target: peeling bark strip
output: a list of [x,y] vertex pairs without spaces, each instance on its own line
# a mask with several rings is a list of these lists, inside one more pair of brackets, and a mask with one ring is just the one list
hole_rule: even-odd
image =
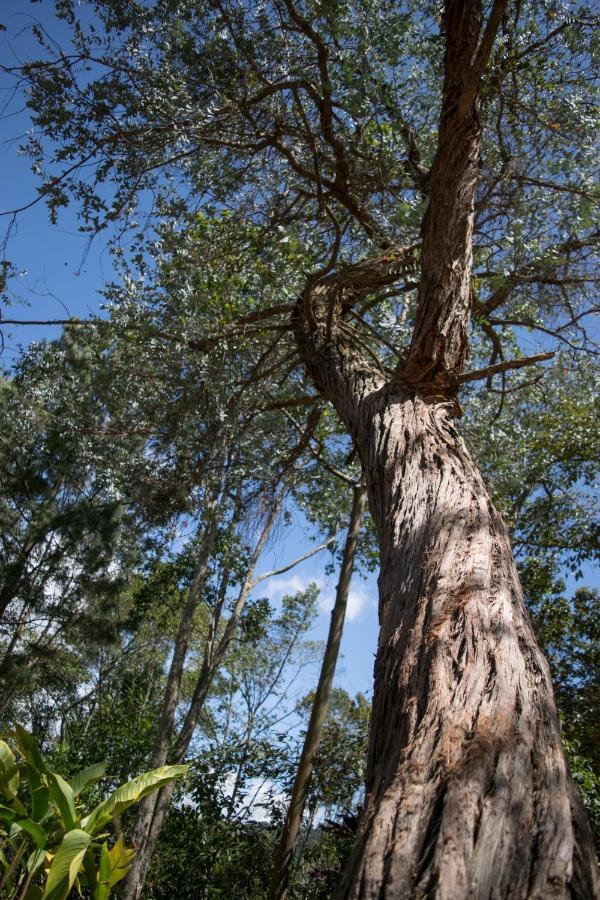
[[377,656],[365,814],[339,893],[340,900],[526,900],[589,900],[600,895],[600,884],[591,833],[565,761],[548,668],[532,633],[505,525],[491,501],[478,471],[454,426],[456,394],[466,363],[474,197],[479,149],[478,85],[504,5],[495,1],[482,40],[480,0],[448,0],[444,20],[446,36],[445,76],[438,146],[432,172],[429,206],[423,221],[419,301],[410,349],[391,381],[362,356],[343,320],[347,310],[368,292],[390,282],[407,251],[396,251],[333,275],[309,281],[292,317],[299,350],[319,392],[335,406],[360,454],[380,546],[380,636]]

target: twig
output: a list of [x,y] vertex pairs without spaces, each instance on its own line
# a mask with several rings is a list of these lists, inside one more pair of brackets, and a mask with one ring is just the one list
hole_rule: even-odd
[[277,569],[271,570],[266,572],[254,579],[251,585],[251,589],[253,589],[261,582],[266,579],[286,572],[293,568],[312,556],[331,545],[336,540],[336,536],[333,536],[323,543],[305,554],[297,558],[290,563]]

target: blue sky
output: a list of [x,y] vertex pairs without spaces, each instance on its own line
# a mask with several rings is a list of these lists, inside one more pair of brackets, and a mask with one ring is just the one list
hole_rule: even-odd
[[[6,254],[21,272],[15,289],[27,306],[17,305],[3,311],[4,318],[47,319],[86,316],[99,310],[101,286],[113,276],[110,256],[105,248],[104,238],[95,240],[85,255],[87,237],[78,233],[76,218],[71,210],[62,211],[57,226],[50,225],[46,207],[41,202],[19,215]],[[359,691],[371,694],[373,664],[377,638],[377,591],[375,575],[364,580],[356,574],[353,580],[337,682],[352,693]],[[37,180],[30,174],[28,161],[18,154],[19,136],[24,134],[29,126],[27,115],[15,103],[13,115],[1,121],[0,163],[2,174],[0,185],[0,210],[4,212],[26,204],[37,196]],[[292,593],[315,581],[321,590],[321,611],[312,637],[323,640],[327,633],[329,614],[337,578],[324,575],[328,556],[325,552],[310,559],[292,571],[263,583],[257,593],[276,601],[285,593]],[[60,38],[61,28],[54,23],[51,3],[47,0],[32,4],[26,0],[3,0],[0,21],[8,30],[0,33],[0,54],[5,65],[10,65],[16,49],[21,60],[27,52],[28,39],[15,37],[34,17],[43,21],[55,37]],[[272,569],[307,551],[311,546],[305,524],[298,515],[292,527],[284,529],[279,541],[266,552],[257,571]],[[3,362],[7,366],[30,341],[58,335],[60,328],[23,327],[5,331],[6,341]],[[584,581],[591,586],[598,583],[597,571],[585,566]],[[10,221],[6,215],[0,222],[1,233]],[[571,576],[566,580],[570,591],[576,586]]]

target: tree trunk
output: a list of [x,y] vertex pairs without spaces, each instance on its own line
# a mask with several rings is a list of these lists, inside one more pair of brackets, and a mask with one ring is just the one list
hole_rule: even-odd
[[[220,638],[216,641],[221,609],[209,633],[202,666],[196,682],[190,705],[169,759],[173,764],[181,762],[185,757],[194,733],[197,722],[220,666],[237,632],[239,621],[251,592],[258,582],[253,580],[256,567],[279,514],[281,507],[293,481],[295,463],[302,454],[321,413],[314,409],[309,416],[304,430],[297,444],[292,448],[274,482],[274,487],[267,515],[249,561],[247,570],[236,601]],[[156,845],[158,841],[174,788],[174,783],[147,797],[140,805],[134,832],[134,843],[137,848],[136,857],[125,882],[123,893],[124,900],[137,900],[141,894]],[[155,763],[153,757],[153,765],[163,764],[167,761],[168,745],[160,742],[161,728],[156,743],[164,754],[161,763]],[[169,718],[170,725],[169,738],[173,736],[175,707],[172,714]],[[184,669],[181,668],[178,685]],[[282,482],[277,490],[278,478]]]
[[360,523],[366,499],[365,488],[361,485],[353,489],[353,502],[334,607],[317,688],[289,805],[275,861],[269,895],[272,900],[283,900],[287,897],[290,872],[316,756],[319,748],[323,727],[328,709],[342,635],[351,579],[353,571],[360,529]]
[[444,900],[531,898],[592,898],[598,896],[598,872],[591,833],[562,753],[559,725],[547,665],[537,646],[523,599],[507,531],[454,425],[455,405],[444,398],[401,386],[371,369],[350,344],[342,327],[323,321],[329,284],[309,285],[314,326],[297,314],[297,338],[308,368],[323,394],[335,405],[360,453],[380,549],[380,637],[377,657],[365,810],[357,842],[340,889],[339,900],[413,900],[420,897]]
[[593,898],[598,886],[592,839],[564,759],[548,667],[537,646],[523,600],[506,527],[489,499],[483,481],[454,427],[446,404],[426,404],[421,398],[400,400],[384,394],[366,408],[355,436],[368,474],[371,509],[381,541],[380,623],[365,811],[356,848],[339,892],[342,898],[518,898]]
[[[163,698],[162,707],[149,768],[155,768],[165,765],[171,740],[172,740],[176,714],[188,645],[196,613],[201,600],[218,526],[218,518],[215,496],[199,549],[199,556],[186,603],[182,611]],[[156,794],[150,794],[139,802],[131,841],[137,849],[136,855],[124,883],[122,893],[124,900],[133,900],[138,896],[143,884],[141,877],[146,849],[146,843],[152,820],[156,799]]]
[[344,323],[344,314],[368,294],[397,280],[410,249],[397,248],[379,257],[309,281],[293,316],[299,350],[319,392],[335,406],[359,450],[380,545],[380,637],[377,657],[365,814],[338,896],[344,900],[438,898],[446,900],[529,898],[591,898],[598,895],[598,872],[590,830],[565,762],[547,665],[537,646],[523,600],[506,528],[491,502],[481,478],[452,422],[461,409],[455,397],[467,356],[474,205],[480,137],[478,88],[506,2],[494,0],[485,29],[481,30],[482,0],[446,0],[442,24],[446,39],[443,92],[438,141],[429,184],[429,203],[423,220],[419,293],[412,338],[406,356],[391,379],[364,357]]

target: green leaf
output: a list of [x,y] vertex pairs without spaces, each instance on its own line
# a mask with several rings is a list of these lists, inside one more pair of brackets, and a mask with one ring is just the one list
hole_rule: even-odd
[[98,879],[93,849],[93,844],[86,851],[83,862],[83,869],[86,881],[92,897],[97,900],[97,883]]
[[80,823],[76,812],[74,794],[71,787],[61,776],[56,773],[49,773],[48,778],[51,799],[57,806],[66,831],[69,831],[74,828]]
[[45,846],[47,839],[47,833],[38,823],[27,817],[28,818],[20,818],[16,819],[14,824],[29,834],[33,839],[40,850]]
[[155,769],[141,775],[120,787],[108,798],[97,806],[92,813],[82,820],[81,827],[92,834],[104,825],[115,815],[119,815],[135,803],[154,791],[159,789],[187,772],[189,766],[185,765],[166,766]]
[[27,873],[33,873],[39,869],[43,864],[47,855],[44,850],[38,848],[31,853],[26,862],[26,869]]
[[112,867],[109,849],[107,843],[103,842],[100,850],[99,873],[99,881],[108,883]]
[[16,725],[15,732],[17,744],[22,754],[31,765],[41,773],[47,770],[38,746],[33,736],[19,725]]
[[31,816],[35,821],[41,821],[44,817],[48,809],[50,795],[50,791],[47,785],[43,782],[39,772],[32,766],[28,763],[25,763],[25,770],[29,786],[31,798],[31,807],[32,811]]
[[18,790],[19,780],[18,768],[16,768],[14,755],[6,742],[0,740],[0,773],[4,775],[10,771],[14,770],[14,774],[10,776],[8,783],[9,790],[14,793]]
[[122,835],[119,835],[118,840],[109,852],[111,867],[111,871],[109,879],[109,886],[113,886],[126,876],[130,869],[135,855],[135,850],[125,846]]
[[105,900],[110,896],[111,888],[126,876],[129,871],[136,851],[125,846],[122,835],[121,834],[113,847],[109,850],[106,841],[101,845],[100,860],[96,900]]
[[41,785],[31,792],[32,818],[36,821],[41,821],[45,816],[48,809],[50,797],[50,789],[45,785]]
[[64,900],[67,896],[73,885],[81,867],[86,852],[91,840],[91,835],[80,829],[73,829],[65,835],[51,864],[45,889],[43,895],[43,900]]
[[12,809],[6,806],[0,804],[0,819],[8,822],[12,822],[16,817],[16,812]]
[[101,779],[104,775],[106,771],[106,763],[97,763],[86,768],[77,774],[70,782],[70,786],[75,797],[78,797],[85,787]]
[[[11,791],[7,785],[3,783],[3,779],[0,777],[0,787],[5,795],[9,800],[12,807],[15,811],[17,815],[24,817],[28,817],[28,811],[13,791]],[[6,778],[5,774],[4,778]]]

